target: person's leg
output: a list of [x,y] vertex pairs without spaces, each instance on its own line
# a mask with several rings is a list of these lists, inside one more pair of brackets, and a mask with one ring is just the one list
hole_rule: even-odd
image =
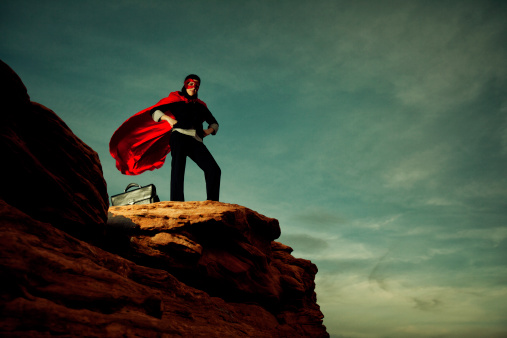
[[171,201],[184,201],[184,181],[186,162],[186,156],[187,156],[184,142],[186,141],[185,136],[178,132],[172,132],[170,142],[172,159],[171,164],[171,184],[170,197]]
[[207,196],[207,199],[217,201],[219,200],[220,185],[221,174],[221,170],[213,157],[207,148],[204,144],[200,142],[195,140],[193,143],[192,151],[190,151],[188,155],[203,171],[205,176]]

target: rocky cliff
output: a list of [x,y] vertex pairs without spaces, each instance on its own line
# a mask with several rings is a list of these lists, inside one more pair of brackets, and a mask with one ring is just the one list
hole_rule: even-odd
[[0,125],[0,142],[2,154],[0,198],[10,204],[42,221],[47,221],[57,227],[73,233],[83,232],[91,234],[96,225],[106,223],[107,217],[108,199],[106,185],[97,153],[79,139],[53,111],[37,103],[30,101],[26,88],[19,77],[4,63],[0,60],[0,96],[1,100]]
[[290,247],[274,241],[281,235],[278,221],[241,206],[217,202],[163,202],[151,204],[109,208],[106,186],[97,154],[74,135],[61,119],[49,109],[30,101],[25,87],[17,75],[2,62],[0,69],[2,88],[8,88],[2,95],[3,108],[1,113],[0,140],[4,158],[1,176],[10,178],[0,191],[0,272],[5,285],[0,291],[0,335],[18,337],[32,336],[149,337],[192,336],[198,337],[237,336],[271,337],[328,336],[322,321],[323,316],[316,302],[314,278],[318,268],[308,260],[293,258]]

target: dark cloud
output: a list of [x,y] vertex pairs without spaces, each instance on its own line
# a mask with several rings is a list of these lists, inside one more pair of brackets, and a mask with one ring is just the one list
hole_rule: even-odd
[[380,258],[374,267],[369,274],[368,279],[370,283],[376,283],[381,289],[385,291],[389,291],[387,280],[389,275],[393,273],[393,270],[389,271],[391,267],[391,265],[385,262],[390,255],[393,249],[392,247]]
[[415,304],[414,307],[417,309],[424,311],[433,311],[439,309],[442,305],[443,304],[441,300],[433,298],[431,299],[423,299],[415,297],[412,299]]
[[310,254],[315,253],[321,252],[329,247],[329,243],[322,239],[310,236],[306,234],[288,234],[281,237],[284,243],[292,247],[296,253]]
[[297,220],[298,222],[310,225],[335,225],[344,224],[345,220],[337,215],[329,212],[324,209],[315,209],[313,210],[309,210],[302,213],[299,213],[292,216],[292,219]]

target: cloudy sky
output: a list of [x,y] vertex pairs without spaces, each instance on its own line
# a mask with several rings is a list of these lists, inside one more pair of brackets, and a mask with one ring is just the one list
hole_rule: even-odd
[[[14,69],[23,80],[32,99],[54,110],[82,140],[99,153],[110,196],[121,192],[128,183],[155,184],[162,200],[169,200],[170,166],[134,177],[120,175],[107,149],[110,136],[125,119],[181,87],[185,75],[196,72],[202,79],[200,95],[220,123],[219,134],[204,140],[222,169],[221,201],[245,206],[281,221],[281,242],[293,247],[295,256],[312,260],[318,266],[317,295],[331,337],[506,337],[507,328],[507,1],[334,1],[330,0],[252,1],[219,0],[171,1],[154,0],[106,1],[49,1],[1,0],[0,5],[0,58]],[[191,162],[187,163],[186,200],[205,200],[203,173]]]

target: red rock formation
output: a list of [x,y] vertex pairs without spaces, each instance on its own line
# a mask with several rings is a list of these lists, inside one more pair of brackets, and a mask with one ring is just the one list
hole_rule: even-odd
[[[7,285],[1,288],[0,335],[31,337],[56,335],[106,337],[139,336],[143,337],[176,336],[216,337],[220,336],[289,337],[307,336],[326,337],[327,333],[321,323],[322,316],[315,302],[311,275],[317,271],[310,262],[293,258],[289,253],[290,248],[276,242],[272,243],[271,263],[279,281],[289,281],[293,286],[282,285],[280,300],[284,302],[283,309],[275,313],[254,302],[235,302],[216,297],[181,282],[167,271],[140,265],[75,238],[55,228],[49,224],[38,221],[0,200],[0,270]],[[221,264],[239,259],[222,258]],[[219,205],[217,209],[225,210],[229,207]],[[231,206],[229,211],[237,211],[237,207]],[[204,245],[201,254],[208,250]],[[157,238],[155,232],[151,238]]]
[[300,331],[310,336],[322,336],[325,331],[322,325],[323,316],[316,302],[314,278],[318,268],[309,261],[293,258],[290,247],[274,241],[280,234],[278,220],[263,216],[243,206],[210,201],[203,202],[163,202],[146,205],[110,207],[110,224],[126,229],[129,225],[135,229],[131,234],[130,242],[133,249],[130,253],[123,251],[125,257],[144,265],[167,270],[187,284],[230,302],[255,302],[271,312],[275,319],[292,327],[298,327]]
[[17,75],[4,63],[0,61],[1,88],[6,88],[1,93],[2,110],[0,116],[0,143],[2,147],[2,162],[1,171],[3,180],[0,198],[39,220],[50,221],[54,226],[64,227],[69,231],[84,235],[96,225],[105,223],[107,219],[108,196],[100,162],[97,153],[80,140],[53,111],[37,103],[30,101],[25,87]]
[[1,82],[8,88],[0,120],[0,144],[4,152],[2,175],[11,179],[3,184],[0,195],[0,270],[4,286],[0,290],[0,336],[27,337],[52,336],[127,337],[161,337],[180,336],[213,337],[223,336],[288,337],[308,336],[328,337],[314,291],[315,265],[306,260],[293,258],[290,247],[274,241],[280,234],[279,222],[241,206],[215,202],[164,202],[148,205],[117,207],[108,208],[106,188],[97,154],[74,135],[63,122],[50,110],[30,101],[21,80],[4,64],[0,64]]

